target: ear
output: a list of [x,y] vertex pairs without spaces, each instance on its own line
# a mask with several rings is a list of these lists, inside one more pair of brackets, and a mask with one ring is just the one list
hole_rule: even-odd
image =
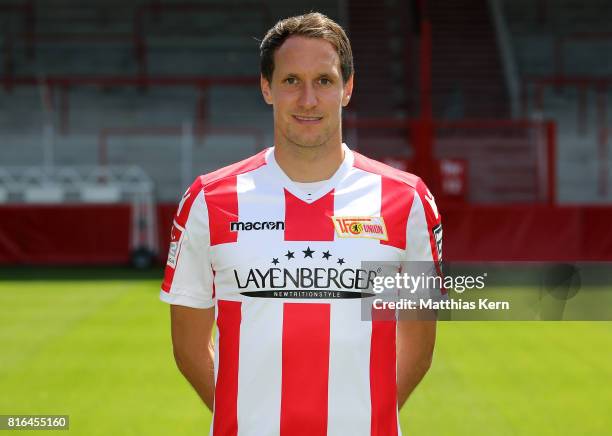
[[262,75],[260,75],[260,85],[262,93],[264,99],[267,104],[272,105],[272,95],[271,91],[270,84],[266,78]]
[[345,107],[347,106],[350,100],[352,94],[353,88],[354,78],[354,74],[351,74],[351,75],[344,86],[344,91],[342,101],[342,106]]

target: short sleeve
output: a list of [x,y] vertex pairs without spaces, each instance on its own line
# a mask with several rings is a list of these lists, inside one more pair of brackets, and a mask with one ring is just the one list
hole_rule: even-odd
[[442,262],[442,220],[433,196],[423,181],[419,179],[417,184],[413,202],[408,221],[407,232],[407,260],[429,261],[437,263]]
[[198,178],[184,194],[174,218],[171,233],[171,239],[163,281],[159,298],[166,303],[197,308],[209,308],[214,306],[213,289],[213,273],[210,258],[210,243],[208,213],[201,181]]
[[436,284],[435,289],[428,287],[430,297],[439,297],[446,292],[443,285],[441,265],[442,257],[442,220],[433,196],[423,181],[419,179],[414,196],[407,224],[405,263],[402,267],[403,272],[416,276],[438,277],[438,281],[430,281]]

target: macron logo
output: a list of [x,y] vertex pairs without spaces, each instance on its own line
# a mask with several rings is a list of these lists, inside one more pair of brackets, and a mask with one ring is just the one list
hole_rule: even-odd
[[237,221],[230,223],[230,231],[234,232],[239,231],[264,230],[285,230],[285,225],[284,221],[265,221],[243,222]]

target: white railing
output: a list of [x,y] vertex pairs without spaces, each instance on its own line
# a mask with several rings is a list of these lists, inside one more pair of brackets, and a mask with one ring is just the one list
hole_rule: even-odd
[[0,203],[43,204],[109,204],[126,203],[131,205],[131,246],[133,250],[145,248],[153,253],[157,253],[156,220],[153,180],[138,166],[7,166],[0,168]]

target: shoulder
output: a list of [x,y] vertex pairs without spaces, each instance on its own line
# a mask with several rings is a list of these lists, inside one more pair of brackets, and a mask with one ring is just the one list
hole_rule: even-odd
[[421,178],[411,173],[400,170],[383,163],[354,152],[354,166],[361,170],[382,176],[383,184],[392,185],[388,187],[399,192],[408,193],[411,197],[418,196],[429,222],[440,222],[440,215],[433,196],[429,189]]
[[235,176],[253,171],[265,165],[266,161],[265,154],[266,156],[267,148],[258,153],[241,161],[231,164],[209,173],[197,177],[192,186],[194,186],[199,189],[205,188],[216,183]]
[[383,163],[367,157],[354,151],[354,167],[361,170],[374,174],[379,175],[386,181],[393,182],[410,188],[414,191],[423,190],[423,187],[427,189],[421,178],[411,173],[403,171]]
[[213,190],[226,180],[230,180],[232,177],[252,171],[266,164],[265,157],[266,149],[262,151],[248,158],[209,173],[198,176],[191,185],[187,189],[183,195],[174,219],[180,226],[185,226],[188,218],[193,207],[197,204],[200,209],[207,210],[206,200],[204,198],[204,193],[208,196],[209,190]]

